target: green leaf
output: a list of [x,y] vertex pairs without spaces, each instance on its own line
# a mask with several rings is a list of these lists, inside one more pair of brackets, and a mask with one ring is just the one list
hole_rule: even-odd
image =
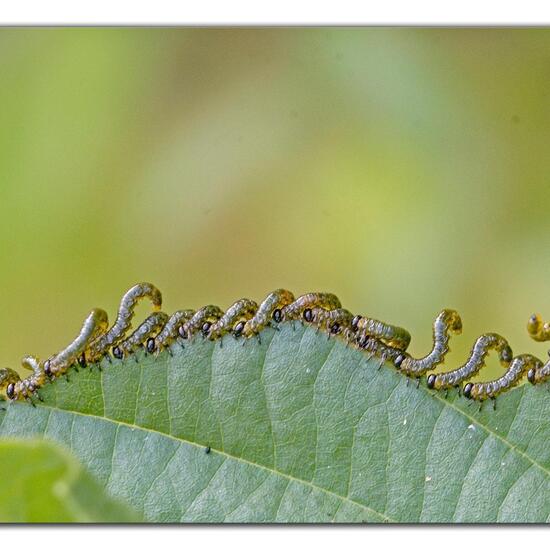
[[139,515],[131,510],[128,506],[112,499],[83,468],[71,454],[58,445],[38,439],[23,440],[7,439],[0,441],[0,472],[2,472],[2,490],[0,494],[0,522],[126,522],[139,520]]
[[128,502],[150,522],[546,522],[550,513],[550,399],[544,387],[522,386],[500,397],[496,412],[489,404],[482,412],[454,392],[447,399],[427,389],[423,383],[418,389],[388,364],[378,370],[378,361],[299,324],[281,324],[281,330],[265,329],[260,343],[224,337],[223,346],[198,338],[183,349],[175,344],[172,357],[166,351],[156,358],[138,353],[135,360],[104,362],[101,374],[97,368],[71,373],[69,382],[60,379],[41,391],[46,402],[34,408],[24,403],[11,403],[0,417],[0,434],[7,436],[44,436],[68,445],[111,496]]

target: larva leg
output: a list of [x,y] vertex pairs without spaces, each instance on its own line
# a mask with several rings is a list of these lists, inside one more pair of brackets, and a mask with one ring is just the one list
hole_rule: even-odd
[[107,313],[101,309],[93,309],[86,318],[78,335],[66,348],[57,354],[47,362],[47,371],[45,366],[45,374],[49,377],[56,377],[65,374],[71,365],[75,363],[80,355],[85,351],[91,341],[107,330],[108,324],[108,320]]
[[104,334],[96,338],[90,345],[86,352],[86,358],[88,362],[94,362],[107,355],[110,349],[123,339],[125,334],[130,330],[135,308],[140,301],[145,298],[149,298],[153,306],[153,312],[159,312],[162,305],[162,296],[160,291],[153,285],[149,283],[140,283],[128,290],[124,295],[120,303],[116,320],[112,327]]
[[462,323],[460,317],[456,311],[452,310],[443,310],[436,318],[433,325],[433,347],[430,353],[422,358],[416,359],[405,353],[401,354],[395,359],[394,364],[403,374],[416,378],[422,376],[427,372],[434,369],[444,362],[445,357],[449,350],[449,342],[451,334],[460,334],[462,329]]

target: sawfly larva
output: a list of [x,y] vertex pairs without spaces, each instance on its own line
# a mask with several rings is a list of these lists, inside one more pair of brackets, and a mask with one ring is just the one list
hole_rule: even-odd
[[162,312],[154,312],[142,322],[134,332],[124,340],[114,347],[112,351],[115,358],[122,359],[126,356],[132,353],[146,342],[148,338],[153,337],[160,332],[167,322],[168,320],[168,315]]
[[409,332],[403,328],[395,326],[370,318],[357,315],[353,319],[352,328],[359,333],[379,339],[388,345],[402,351],[406,350],[411,340],[411,336]]
[[300,320],[304,318],[307,322],[311,315],[311,309],[316,308],[322,308],[327,310],[338,309],[342,307],[342,306],[339,300],[334,294],[326,293],[310,293],[299,296],[294,302],[285,306],[282,311],[282,319],[287,321]]
[[175,311],[169,318],[165,325],[158,335],[153,338],[151,336],[147,341],[146,348],[149,353],[152,353],[156,350],[161,350],[170,346],[177,338],[179,334],[179,329],[188,321],[192,318],[195,313],[193,309]]
[[256,335],[273,320],[278,323],[282,321],[282,311],[284,307],[290,304],[294,301],[294,296],[290,291],[283,289],[278,289],[270,294],[262,301],[253,317],[246,322],[242,332],[243,336],[248,337]]
[[162,304],[162,294],[155,286],[149,283],[141,283],[134,286],[125,293],[120,303],[116,320],[112,327],[104,334],[94,340],[91,344],[86,352],[86,360],[89,362],[94,362],[100,359],[114,346],[123,339],[125,334],[130,330],[135,308],[142,298],[149,298],[153,305],[153,311],[160,311]]
[[529,319],[527,325],[527,330],[531,338],[536,341],[540,342],[550,340],[550,323],[546,322],[546,323],[543,322],[541,317],[537,314],[533,314]]
[[307,311],[311,312],[311,315],[307,314],[310,323],[323,330],[328,334],[336,335],[351,328],[351,323],[354,315],[345,309],[340,308],[329,310],[322,308],[312,308],[304,311],[304,317]]
[[196,333],[201,332],[205,336],[209,334],[210,329],[213,323],[217,322],[223,315],[223,311],[218,306],[212,305],[207,305],[197,311],[189,321],[185,322],[185,324],[179,327],[178,331],[181,338],[186,339],[191,339]]
[[449,350],[449,346],[450,334],[460,334],[462,330],[462,324],[461,319],[457,312],[453,310],[447,309],[441,312],[434,321],[433,328],[433,347],[431,352],[423,358],[417,359],[403,353],[394,360],[394,365],[404,374],[408,376],[418,378],[422,376],[427,372],[434,369],[444,362],[445,357]]
[[454,387],[460,387],[460,384],[476,375],[485,365],[485,360],[491,350],[495,350],[498,352],[499,360],[504,367],[508,367],[513,357],[512,351],[506,339],[495,333],[488,333],[482,335],[476,340],[466,363],[459,368],[440,374],[429,374],[427,381],[428,389],[447,390]]
[[484,382],[470,383],[466,384],[463,390],[463,395],[469,399],[482,402],[487,399],[491,399],[495,400],[499,394],[516,386],[530,369],[537,369],[542,366],[542,362],[537,358],[529,354],[525,354],[514,357],[507,370],[504,375],[495,380]]
[[248,320],[252,319],[258,309],[258,304],[252,300],[246,298],[237,301],[231,305],[219,320],[212,325],[208,334],[209,339],[213,340],[220,338],[225,334],[232,332],[236,336],[241,335],[245,325]]
[[108,319],[107,314],[104,310],[96,308],[92,310],[85,320],[79,334],[67,347],[47,361],[44,366],[44,372],[49,377],[57,377],[66,373],[70,366],[74,364],[84,353],[91,342],[107,330],[108,326]]

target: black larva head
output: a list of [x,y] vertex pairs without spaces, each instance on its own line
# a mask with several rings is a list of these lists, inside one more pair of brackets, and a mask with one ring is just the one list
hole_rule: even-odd
[[12,383],[11,383],[7,386],[6,393],[7,397],[11,400],[13,400],[15,396],[15,385]]
[[464,397],[471,399],[471,391],[473,387],[473,384],[471,383],[467,383],[463,390]]
[[352,319],[351,326],[352,330],[355,331],[356,331],[358,327],[358,323],[362,317],[361,315],[357,315]]
[[399,369],[401,366],[401,365],[405,358],[403,355],[399,355],[395,358],[394,363],[395,367]]
[[332,325],[330,328],[330,332],[333,334],[337,334],[340,332],[341,328],[339,323],[336,322],[332,324]]
[[202,332],[205,336],[209,334],[210,329],[212,325],[212,323],[208,322],[206,322],[202,325],[201,330]]
[[272,314],[272,316],[273,320],[277,323],[280,323],[282,320],[282,313],[281,309],[275,309]]
[[148,338],[146,345],[147,352],[151,354],[155,351],[156,347],[155,339],[153,338]]
[[114,357],[118,359],[122,359],[123,357],[123,353],[120,347],[118,346],[117,346],[113,348],[112,353]]
[[435,374],[430,374],[427,379],[427,387],[431,389],[433,389],[435,384],[436,376]]
[[312,310],[308,308],[309,309],[305,309],[303,313],[303,317],[305,321],[310,322],[313,320],[313,315]]
[[246,322],[242,321],[238,323],[237,323],[233,329],[233,334],[238,337],[239,335],[240,337],[242,333]]
[[536,380],[535,379],[536,372],[535,368],[531,368],[528,372],[527,377],[528,381],[532,384],[535,384]]
[[188,337],[188,336],[187,332],[183,326],[181,326],[178,328],[178,332],[181,338],[183,339],[187,339]]

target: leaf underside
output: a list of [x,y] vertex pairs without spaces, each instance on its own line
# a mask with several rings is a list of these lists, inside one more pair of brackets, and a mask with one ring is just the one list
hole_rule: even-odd
[[60,379],[42,390],[43,403],[35,408],[25,403],[9,403],[0,415],[0,436],[42,436],[66,444],[112,497],[124,500],[151,522],[547,522],[550,514],[550,399],[545,387],[521,386],[499,397],[496,412],[488,404],[482,412],[454,392],[446,399],[421,385],[418,389],[388,364],[379,369],[378,359],[367,360],[366,355],[299,323],[283,323],[278,331],[268,328],[261,333],[261,343],[224,337],[221,344],[198,339],[153,358],[139,351],[134,359],[102,361],[102,372],[96,367],[71,373],[69,382]]
[[113,501],[96,482],[69,453],[57,445],[41,439],[12,440],[8,439],[0,441],[0,470],[2,474],[2,490],[0,494],[0,521],[13,523],[30,522],[120,522],[139,521],[139,516],[122,503]]

